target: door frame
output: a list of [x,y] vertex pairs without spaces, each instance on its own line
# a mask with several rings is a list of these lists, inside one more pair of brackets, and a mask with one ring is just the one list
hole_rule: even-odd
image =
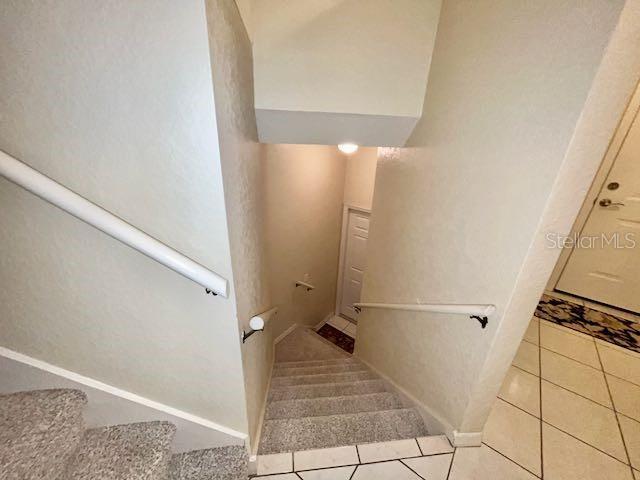
[[371,210],[353,205],[343,204],[343,208],[341,234],[339,257],[338,273],[335,308],[335,315],[340,316],[340,306],[342,301],[343,289],[344,265],[345,261],[349,216],[351,212],[356,212],[363,213],[371,217]]
[[[582,206],[571,229],[571,238],[580,235],[595,205],[597,199],[620,151],[634,121],[640,114],[640,82],[639,82],[620,120],[599,168],[587,193]],[[563,249],[546,286],[547,290],[554,291],[573,252],[573,246]]]

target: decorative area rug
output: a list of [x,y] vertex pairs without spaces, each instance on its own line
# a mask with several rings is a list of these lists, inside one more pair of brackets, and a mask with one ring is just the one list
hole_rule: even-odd
[[355,340],[349,336],[332,326],[328,324],[324,324],[317,332],[321,336],[334,344],[345,351],[351,354],[353,353],[354,349]]
[[640,323],[625,319],[558,298],[543,295],[536,309],[535,316],[590,335],[594,337],[633,351],[640,352]]

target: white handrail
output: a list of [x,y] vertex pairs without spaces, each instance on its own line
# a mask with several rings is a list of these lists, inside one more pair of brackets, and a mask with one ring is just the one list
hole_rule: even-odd
[[253,333],[264,330],[265,324],[270,320],[272,316],[276,314],[278,310],[277,307],[274,307],[269,310],[254,316],[250,319],[249,324],[251,330],[247,332],[243,330],[242,335],[242,342],[244,343],[248,337],[250,337]]
[[353,307],[358,311],[364,308],[393,309],[393,310],[414,311],[453,314],[467,315],[478,320],[484,329],[488,321],[487,317],[493,314],[496,309],[495,305],[489,304],[422,304],[418,303],[414,304],[371,303],[362,302],[364,303],[354,303]]
[[127,245],[197,283],[216,294],[226,298],[228,294],[228,283],[226,279],[159,241],[113,214],[88,200],[4,152],[0,151],[0,174],[9,180],[34,194]]

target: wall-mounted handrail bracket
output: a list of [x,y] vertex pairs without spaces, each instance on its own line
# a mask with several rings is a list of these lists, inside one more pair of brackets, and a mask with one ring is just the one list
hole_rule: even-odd
[[250,331],[246,331],[243,329],[241,337],[243,344],[252,335],[257,332],[264,331],[265,326],[267,322],[271,319],[271,317],[277,313],[277,307],[274,307],[269,310],[253,316],[249,322]]
[[253,329],[248,332],[244,330],[243,329],[242,336],[242,343],[245,343],[248,338],[255,333],[261,331],[265,330],[263,329],[253,330]]
[[482,329],[483,329],[487,326],[488,322],[488,318],[487,316],[471,315],[470,317],[471,319],[475,319],[479,321],[481,325]]
[[300,286],[301,286],[307,289],[305,290],[308,292],[315,289],[315,286],[312,285],[303,281],[297,281],[296,280],[295,285],[296,288]]

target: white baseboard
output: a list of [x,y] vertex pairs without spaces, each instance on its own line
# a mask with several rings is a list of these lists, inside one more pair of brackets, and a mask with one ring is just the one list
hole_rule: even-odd
[[454,440],[453,438],[452,444],[456,447],[476,447],[481,446],[483,432],[473,432],[465,433],[454,430],[453,433]]
[[298,328],[299,324],[295,323],[294,323],[286,330],[277,337],[274,341],[274,346],[276,345],[297,328]]
[[331,312],[325,316],[322,320],[313,327],[314,330],[316,331],[320,328],[326,323],[328,323],[331,318],[335,315],[333,312]]
[[248,437],[245,433],[240,432],[208,420],[81,375],[2,347],[0,347],[0,393],[8,393],[28,390],[58,388],[73,388],[85,392],[88,398],[88,404],[83,416],[88,428],[106,425],[112,425],[146,421],[163,420],[169,421],[176,425],[177,429],[173,445],[174,452],[179,452],[230,445],[244,445]]
[[258,427],[256,431],[256,440],[255,444],[250,452],[249,461],[249,474],[257,475],[257,451],[258,453],[261,438],[261,434],[267,407],[271,383],[273,376],[273,371],[275,358],[275,354],[272,359],[266,390],[258,422]]
[[482,437],[482,432],[474,432],[470,433],[458,432],[450,423],[443,419],[441,415],[417,399],[409,392],[368,362],[360,357],[356,357],[384,380],[395,392],[402,400],[404,405],[414,407],[421,416],[425,424],[430,435],[445,434],[454,447],[475,446],[480,446]]

